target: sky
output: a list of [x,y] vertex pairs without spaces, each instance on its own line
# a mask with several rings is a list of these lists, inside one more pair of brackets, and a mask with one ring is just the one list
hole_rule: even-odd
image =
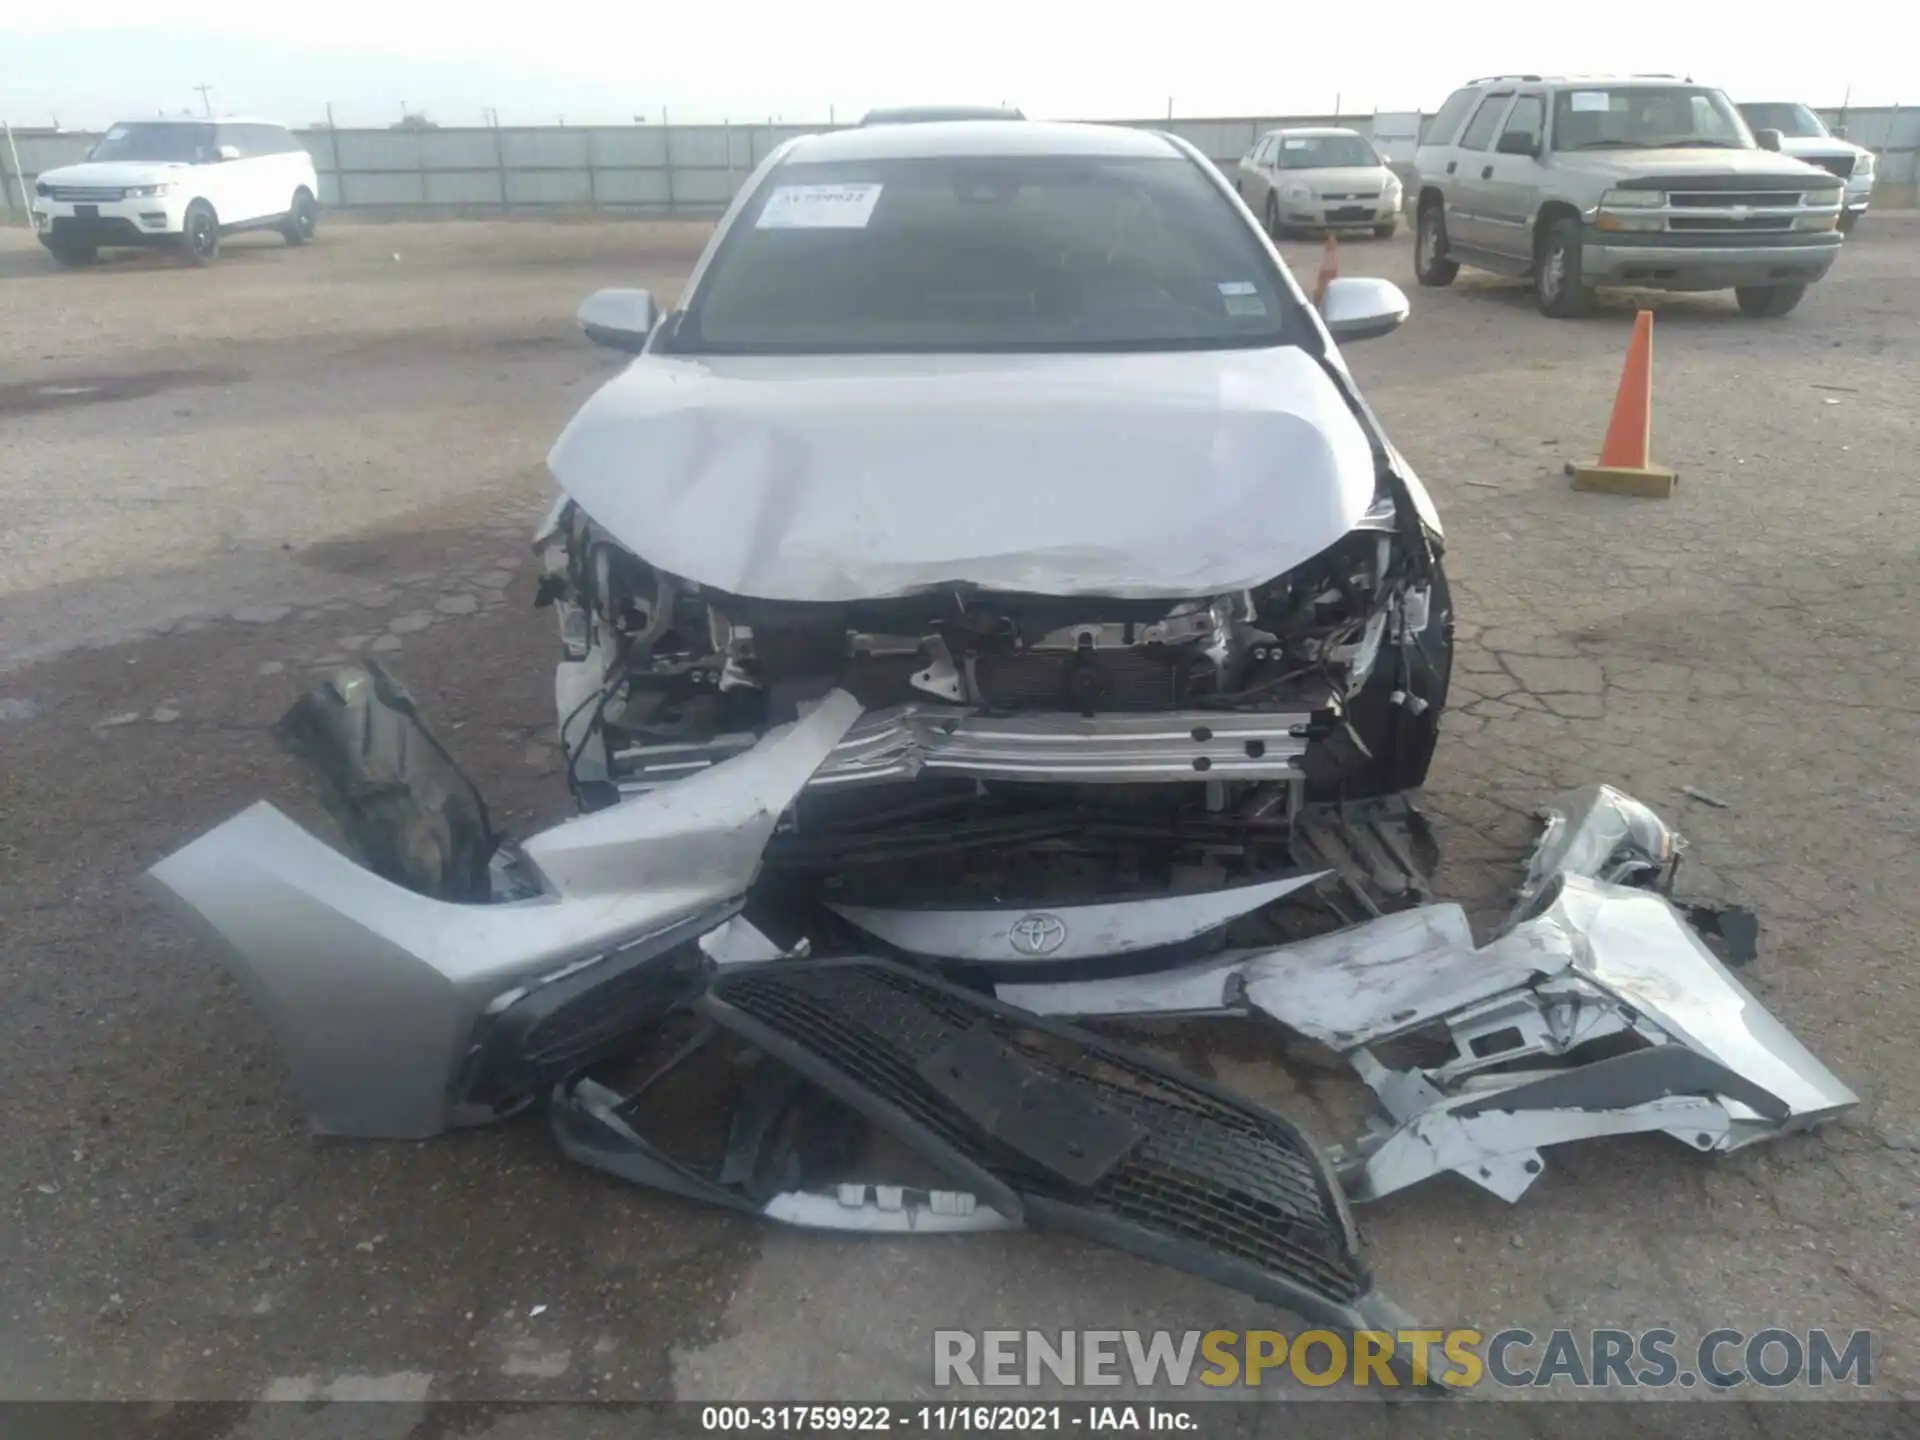
[[166,8],[170,23],[156,28],[152,0],[93,0],[77,11],[15,2],[0,12],[0,119],[17,126],[97,127],[115,119],[198,110],[271,116],[299,128],[333,115],[341,126],[390,124],[409,110],[446,125],[479,125],[492,110],[503,124],[629,123],[639,116],[685,122],[848,119],[877,104],[1007,101],[1041,118],[1267,115],[1431,109],[1465,79],[1507,71],[1663,71],[1724,87],[1738,99],[1798,99],[1817,105],[1920,103],[1920,4],[1848,7],[1821,21],[1803,5],[1681,6],[1670,0],[1618,0],[1599,6],[1487,0],[1464,10],[1406,1],[1099,5],[1076,0],[979,0],[935,7],[877,0],[709,0],[677,6],[639,0],[504,0],[491,19],[479,5],[336,0],[322,6],[210,0]]

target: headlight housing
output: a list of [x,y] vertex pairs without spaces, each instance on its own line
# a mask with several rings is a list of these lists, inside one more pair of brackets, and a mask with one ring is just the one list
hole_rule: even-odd
[[1289,184],[1285,187],[1283,194],[1287,199],[1297,201],[1305,201],[1313,199],[1313,193],[1310,187],[1303,182],[1296,181]]
[[1638,233],[1659,232],[1666,229],[1666,218],[1661,215],[1629,213],[1634,211],[1663,208],[1666,198],[1664,193],[1657,191],[1611,189],[1602,196],[1594,224],[1597,230],[1619,233]]
[[35,186],[35,192],[37,196],[44,198],[50,196],[51,192],[51,186],[43,181],[36,181]]
[[1853,172],[1856,177],[1871,177],[1874,173],[1876,156],[1871,150],[1862,150],[1857,155]]
[[125,198],[131,199],[150,198],[164,196],[170,193],[174,187],[173,182],[163,182],[157,184],[127,187],[124,192]]

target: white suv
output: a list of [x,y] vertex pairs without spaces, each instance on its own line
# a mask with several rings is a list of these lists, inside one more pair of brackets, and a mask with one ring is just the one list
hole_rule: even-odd
[[90,264],[102,247],[176,247],[194,264],[207,265],[217,258],[222,236],[246,230],[277,230],[294,246],[312,238],[318,220],[318,183],[311,155],[284,126],[266,121],[226,119],[217,121],[162,120],[118,123],[106,132],[80,164],[43,172],[37,179],[33,213],[37,236],[59,263],[70,266]]

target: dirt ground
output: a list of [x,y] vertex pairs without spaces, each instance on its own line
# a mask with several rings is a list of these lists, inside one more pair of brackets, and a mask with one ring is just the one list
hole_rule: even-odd
[[[477,223],[330,227],[310,251],[243,239],[209,272],[143,257],[61,274],[17,231],[0,246],[0,1087],[0,1397],[192,1397],[233,1402],[237,1435],[260,1398],[828,1398],[926,1394],[933,1328],[1221,1328],[1274,1323],[1237,1295],[1096,1249],[1038,1235],[868,1242],[787,1234],[636,1190],[565,1163],[533,1120],[416,1145],[320,1143],[307,1135],[266,1032],[217,961],[135,882],[153,860],[261,795],[304,810],[303,783],[263,731],[322,667],[373,650],[412,683],[443,734],[522,833],[564,809],[551,746],[551,622],[532,608],[527,533],[550,496],[541,460],[562,422],[617,361],[577,339],[571,311],[598,284],[678,285],[704,235],[692,225]],[[1411,322],[1348,356],[1372,403],[1442,505],[1463,643],[1428,803],[1447,857],[1441,883],[1484,913],[1506,899],[1539,802],[1562,788],[1607,779],[1657,807],[1687,833],[1689,886],[1755,906],[1766,928],[1747,983],[1864,1101],[1826,1131],[1710,1160],[1656,1138],[1555,1151],[1543,1180],[1515,1207],[1447,1179],[1364,1211],[1383,1288],[1431,1325],[1872,1328],[1879,1393],[1920,1397],[1920,1059],[1916,1059],[1920,729],[1914,379],[1920,360],[1920,219],[1875,215],[1795,315],[1755,323],[1723,296],[1657,299],[1655,451],[1683,477],[1666,503],[1572,494],[1560,466],[1597,452],[1635,304],[1617,296],[1585,323],[1541,319],[1521,286],[1468,276],[1448,291],[1413,290],[1406,241],[1343,245],[1344,271],[1392,276],[1413,294]],[[1288,1069],[1268,1035],[1191,1028],[1169,1045],[1334,1142],[1361,1111],[1359,1087],[1333,1072]],[[1311,279],[1318,247],[1290,246],[1296,273]]]

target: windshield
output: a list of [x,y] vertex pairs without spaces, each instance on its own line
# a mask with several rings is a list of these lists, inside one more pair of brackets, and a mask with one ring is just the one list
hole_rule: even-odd
[[1277,168],[1285,170],[1340,167],[1372,167],[1382,164],[1378,156],[1366,140],[1356,135],[1316,136],[1283,135],[1275,157]]
[[1751,149],[1754,143],[1737,111],[1721,91],[1700,87],[1639,85],[1622,87],[1560,90],[1554,98],[1553,144],[1556,150],[1705,147]]
[[209,163],[216,158],[214,126],[207,124],[175,123],[114,124],[87,154],[90,161],[120,161]]
[[783,353],[1147,349],[1263,346],[1292,341],[1306,331],[1258,234],[1195,163],[1183,157],[1002,156],[917,158],[781,166],[770,175],[734,221],[665,348],[682,353]]
[[1795,103],[1762,103],[1739,106],[1740,113],[1753,129],[1776,129],[1786,138],[1827,138],[1828,132],[1818,117],[1806,106]]

